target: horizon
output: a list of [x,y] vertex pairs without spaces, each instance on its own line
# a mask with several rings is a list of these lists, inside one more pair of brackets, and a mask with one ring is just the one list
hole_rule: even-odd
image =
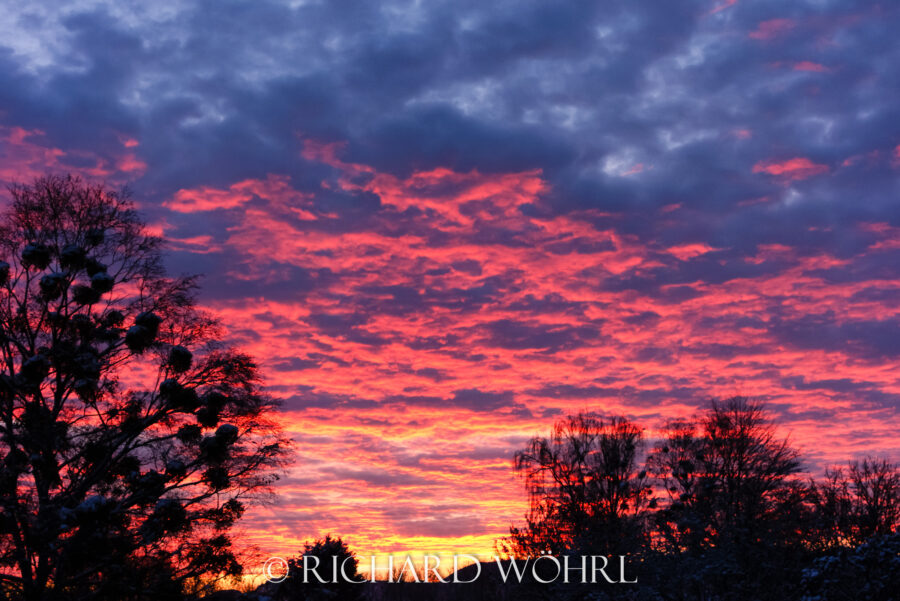
[[203,274],[199,302],[222,320],[228,341],[259,360],[267,393],[283,401],[279,420],[297,444],[296,461],[276,487],[273,505],[253,507],[236,529],[265,556],[292,556],[309,540],[331,533],[342,536],[358,554],[488,553],[528,509],[525,490],[511,467],[513,453],[564,415],[583,410],[627,416],[652,435],[665,420],[701,412],[709,399],[745,395],[765,401],[778,430],[800,449],[810,475],[870,454],[900,462],[900,210],[900,114],[897,110],[900,6],[839,3],[668,2],[663,6],[577,2],[549,8],[540,3],[379,3],[257,2],[252,7],[170,1],[132,10],[104,0],[82,0],[66,6],[10,6],[0,56],[0,184],[27,183],[44,173],[72,173],[114,188],[128,186],[151,231],[168,239],[168,272]]

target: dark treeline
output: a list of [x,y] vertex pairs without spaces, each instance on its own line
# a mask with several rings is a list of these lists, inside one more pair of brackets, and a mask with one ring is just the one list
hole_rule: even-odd
[[[885,459],[868,458],[826,470],[822,479],[805,477],[805,466],[797,449],[778,435],[762,404],[744,397],[713,401],[703,415],[668,422],[656,443],[646,440],[642,427],[622,417],[604,417],[588,411],[568,416],[556,423],[548,436],[536,436],[514,457],[514,469],[522,477],[531,503],[524,524],[511,527],[509,535],[496,543],[501,558],[532,561],[539,556],[569,557],[571,566],[579,566],[581,556],[609,556],[611,568],[605,571],[612,581],[622,579],[617,556],[625,556],[625,578],[638,583],[612,583],[595,574],[597,582],[590,582],[590,573],[571,571],[571,584],[554,577],[558,571],[550,561],[543,561],[537,575],[550,583],[537,582],[529,569],[523,582],[501,580],[495,564],[482,563],[482,576],[474,584],[376,584],[342,588],[338,598],[355,599],[432,600],[891,600],[900,598],[896,584],[900,578],[900,470]],[[298,585],[299,562],[293,563],[292,577],[281,588],[270,587],[268,593],[279,599],[330,599],[336,591],[330,586],[311,587]],[[339,540],[320,541],[304,550],[327,557],[338,546],[342,555],[349,552]],[[588,573],[588,583],[577,582]]]
[[[893,587],[900,573],[900,540],[896,531],[900,520],[900,470],[885,459],[868,458],[827,470],[823,479],[804,478],[802,457],[787,439],[779,438],[762,404],[741,396],[713,402],[703,415],[667,422],[660,440],[649,449],[640,426],[620,417],[606,418],[590,413],[577,413],[558,422],[549,436],[533,438],[515,457],[514,468],[523,477],[531,504],[523,526],[512,527],[509,536],[498,543],[499,550],[513,557],[553,555],[626,555],[640,581],[630,593],[646,599],[894,599]],[[579,599],[597,592],[574,586],[570,598]],[[607,586],[614,595],[625,592],[627,585]]]

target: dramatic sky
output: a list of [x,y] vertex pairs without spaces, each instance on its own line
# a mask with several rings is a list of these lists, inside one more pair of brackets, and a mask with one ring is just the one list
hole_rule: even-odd
[[783,433],[805,452],[810,472],[872,452],[900,460],[900,179],[900,5],[894,2],[780,1],[576,1],[162,1],[131,4],[99,0],[0,1],[0,181],[22,181],[45,172],[71,172],[131,189],[152,228],[170,239],[170,270],[206,274],[201,302],[222,315],[231,341],[259,357],[271,393],[284,400],[283,422],[297,443],[296,465],[277,487],[278,502],[248,515],[245,536],[269,554],[294,553],[302,540],[326,532],[343,534],[358,551],[486,551],[524,511],[524,495],[510,468],[512,452],[567,412],[584,409],[629,415],[654,432],[667,417],[690,414],[712,397],[740,393],[765,398]]

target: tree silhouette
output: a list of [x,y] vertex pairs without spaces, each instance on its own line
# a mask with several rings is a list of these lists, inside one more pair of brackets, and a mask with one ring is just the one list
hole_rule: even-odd
[[[740,395],[723,400],[713,400],[701,415],[668,421],[641,469],[642,428],[622,418],[605,419],[584,411],[557,421],[548,437],[536,436],[514,458],[514,470],[523,477],[530,504],[524,526],[510,528],[510,535],[496,542],[499,551],[516,558],[572,554],[627,555],[640,584],[627,591],[629,598],[682,600],[705,599],[735,600],[840,599],[858,598],[895,599],[900,566],[897,553],[900,522],[900,469],[886,459],[868,458],[850,463],[847,469],[828,469],[824,481],[803,480],[800,453],[785,439],[779,438],[764,404]],[[616,596],[578,583],[537,586],[533,584],[504,589],[515,598],[586,599]]]
[[665,494],[659,508],[652,517],[658,579],[668,581],[674,598],[767,599],[789,599],[808,554],[808,528],[810,521],[809,488],[799,475],[801,468],[799,454],[786,439],[779,439],[763,404],[740,395],[721,401],[713,400],[707,411],[698,417],[671,421],[663,428],[663,437],[648,457],[647,468]]
[[49,176],[10,189],[13,201],[0,226],[0,580],[11,596],[28,600],[169,598],[178,596],[186,580],[241,574],[227,531],[243,513],[247,502],[264,494],[286,457],[284,440],[270,417],[275,402],[260,392],[257,369],[250,357],[220,344],[221,331],[215,320],[194,305],[195,277],[167,278],[161,262],[162,239],[148,234],[126,193],[110,191],[72,177]]
[[825,549],[858,545],[874,536],[885,536],[895,532],[900,524],[900,469],[885,459],[868,457],[860,461],[850,462],[846,472],[840,468],[834,468],[826,472],[826,479],[822,482],[813,484],[818,546]]
[[510,534],[499,546],[506,553],[513,556],[536,556],[543,552],[556,553],[593,550],[604,553],[632,550],[640,544],[643,531],[641,510],[646,506],[650,495],[645,473],[638,468],[643,439],[641,429],[622,417],[604,418],[592,413],[579,413],[557,421],[549,437],[535,436],[525,449],[515,454],[514,468],[524,479],[530,505],[524,528],[511,527]]
[[710,547],[733,549],[750,545],[784,542],[800,520],[807,490],[795,476],[801,469],[798,452],[785,440],[779,440],[761,404],[744,397],[733,397],[721,402],[713,401],[707,413],[693,420],[676,420],[666,425],[663,442],[656,446],[648,459],[648,469],[658,480],[667,493],[668,501],[654,517],[662,540],[674,551],[695,551]]
[[[298,599],[313,601],[329,599],[340,599],[344,601],[352,601],[362,598],[363,585],[359,584],[364,578],[358,573],[359,560],[346,543],[339,537],[333,537],[329,533],[323,538],[305,544],[301,554],[288,560],[288,577],[276,587],[275,594],[276,599],[287,601]],[[310,562],[308,582],[303,582],[304,562]],[[313,575],[313,570],[327,582],[323,583]]]

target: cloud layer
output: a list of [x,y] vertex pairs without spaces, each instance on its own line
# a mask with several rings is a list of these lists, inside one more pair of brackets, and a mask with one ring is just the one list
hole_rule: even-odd
[[232,340],[262,359],[272,392],[285,399],[284,422],[298,441],[298,463],[279,487],[279,502],[248,517],[246,537],[273,553],[293,553],[302,539],[329,531],[344,534],[359,551],[486,551],[525,508],[520,485],[511,474],[511,452],[566,412],[585,408],[629,415],[653,431],[668,417],[692,412],[710,397],[741,393],[763,397],[816,469],[872,451],[898,459],[900,319],[900,141],[898,7],[868,3],[686,2],[353,2],[155,3],[134,13],[116,3],[83,1],[11,8],[0,49],[0,180],[21,182],[47,170],[72,171],[117,185],[129,183],[153,227],[171,239],[171,269],[206,274],[203,301],[222,315]]

